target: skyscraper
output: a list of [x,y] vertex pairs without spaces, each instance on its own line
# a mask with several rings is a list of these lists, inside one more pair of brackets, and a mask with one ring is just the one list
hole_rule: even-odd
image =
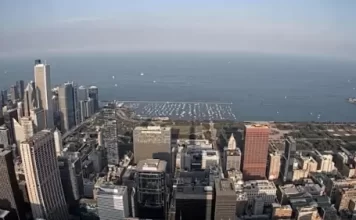
[[14,166],[12,154],[10,150],[4,150],[0,148],[0,168],[1,172],[0,185],[0,209],[6,210],[10,212],[11,219],[25,219],[25,214],[23,209],[24,203],[21,192],[19,186],[17,182]]
[[88,98],[88,93],[87,89],[83,86],[80,86],[78,89],[78,90],[77,94],[78,98],[79,101],[83,100],[87,100]]
[[61,123],[61,130],[63,133],[69,130],[75,126],[75,117],[74,92],[73,85],[70,83],[66,83],[62,85],[61,85],[58,90],[58,96],[60,113]]
[[158,159],[163,160],[167,162],[167,171],[170,171],[171,167],[171,151],[172,153],[171,146],[171,127],[147,126],[149,127],[136,127],[133,132],[134,161],[137,163],[141,160],[150,159]]
[[282,159],[282,169],[283,181],[292,181],[293,177],[293,166],[296,155],[296,142],[294,138],[290,136],[288,136],[285,141],[285,150],[284,155]]
[[265,178],[266,174],[267,158],[268,154],[269,140],[269,134],[270,130],[268,124],[250,124],[245,126],[245,134],[244,138],[245,144],[244,143],[243,162],[243,173],[244,179],[250,180],[253,179],[261,179]]
[[0,128],[0,144],[2,144],[5,149],[9,149],[8,148],[10,144],[10,137],[9,130],[5,125],[1,125]]
[[55,150],[56,148],[56,156],[61,156],[62,154],[63,149],[62,136],[61,132],[60,132],[57,128],[54,132]]
[[16,86],[18,91],[19,99],[22,100],[23,100],[24,94],[24,81],[22,80],[18,80],[20,81],[16,81]]
[[65,199],[61,182],[59,169],[55,150],[55,146],[53,133],[49,130],[43,130],[38,132],[32,137],[21,143],[20,148],[26,182],[28,187],[28,192],[32,213],[34,218],[38,218],[58,220],[68,220],[68,214]]
[[164,161],[156,159],[147,159],[139,162],[136,169],[137,173],[135,177],[137,192],[138,213],[140,218],[157,219],[165,219],[165,213],[167,193],[166,180],[166,174],[165,172],[168,164]]
[[226,148],[224,148],[224,169],[225,171],[234,169],[235,170],[240,170],[241,168],[241,151],[240,149],[236,147],[236,141],[232,133],[231,135],[228,143],[228,147]]
[[236,200],[237,198],[235,190],[234,183],[229,179],[216,179],[215,182],[214,193],[215,191],[215,208],[214,219],[219,220],[231,220],[236,219],[235,213],[236,211]]
[[14,104],[19,98],[18,89],[16,85],[12,85],[10,88],[10,92],[11,100]]
[[36,106],[37,102],[36,95],[36,91],[35,87],[34,82],[32,82],[32,81],[28,83],[24,92],[23,103],[24,101],[24,116],[28,117],[29,115],[30,117],[30,111],[34,108],[38,106]]
[[17,146],[19,146],[21,142],[22,142],[34,135],[35,131],[35,128],[33,122],[30,117],[21,117],[23,118],[19,118],[19,120],[13,119],[13,120],[15,135]]
[[73,82],[72,81],[73,91],[73,96],[74,110],[75,124],[77,125],[81,123],[80,108],[78,96],[78,85]]
[[101,185],[98,191],[97,196],[98,213],[101,220],[110,220],[123,219],[129,217],[129,201],[128,190],[126,186],[108,185]]
[[54,126],[53,113],[53,108],[51,99],[52,97],[51,85],[50,70],[50,66],[46,64],[42,64],[40,60],[37,60],[35,65],[34,68],[34,75],[36,88],[38,91],[38,101],[40,105],[41,108],[43,108],[45,116],[45,122],[46,128],[53,128]]
[[94,112],[97,112],[99,109],[99,95],[98,88],[95,86],[90,86],[88,90],[88,96],[93,99],[94,103]]

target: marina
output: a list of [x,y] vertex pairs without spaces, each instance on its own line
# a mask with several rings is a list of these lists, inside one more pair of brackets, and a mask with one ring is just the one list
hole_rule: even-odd
[[222,120],[236,120],[236,117],[232,109],[232,103],[225,103],[203,102],[166,102],[133,101],[127,101],[121,102],[119,106],[126,107],[132,109],[135,113],[137,117],[145,118],[168,117],[169,119],[180,120],[215,120],[213,121]]

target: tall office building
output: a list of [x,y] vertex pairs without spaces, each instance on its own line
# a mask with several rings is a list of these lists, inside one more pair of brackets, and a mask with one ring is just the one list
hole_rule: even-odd
[[88,98],[88,92],[86,88],[87,87],[81,86],[78,88],[78,90],[77,94],[78,98],[79,101],[83,100],[87,100]]
[[17,113],[19,118],[22,117],[24,117],[24,104],[21,100],[20,102],[17,102],[17,112],[19,113]]
[[53,133],[49,130],[43,130],[38,132],[32,137],[21,143],[20,148],[26,182],[28,187],[28,192],[32,213],[34,218],[50,219],[57,220],[67,220],[69,216],[68,215],[65,199],[61,182],[57,158],[55,151],[55,146]]
[[8,149],[8,148],[10,144],[10,137],[9,130],[5,125],[1,125],[0,128],[0,144],[2,144],[4,148],[4,149]]
[[117,121],[115,120],[107,120],[104,126],[104,131],[103,135],[104,135],[103,139],[104,145],[107,151],[107,156],[108,164],[111,165],[118,165],[120,160],[118,141],[117,134]]
[[28,83],[25,90],[24,91],[23,104],[24,102],[24,116],[28,117],[29,115],[30,117],[30,111],[36,107],[37,102],[36,93],[36,89],[34,83],[32,81]]
[[97,87],[95,86],[90,86],[88,90],[88,96],[93,99],[94,105],[94,112],[98,112],[99,110],[99,92]]
[[5,112],[4,113],[4,120],[5,124],[9,130],[10,144],[11,144],[15,143],[16,139],[15,137],[14,126],[13,119],[17,120],[18,121],[17,109],[15,108],[13,109],[9,109]]
[[293,177],[293,169],[294,163],[296,156],[296,141],[293,137],[289,136],[288,136],[285,141],[285,150],[284,155],[282,159],[282,170],[283,180],[284,182],[291,181],[292,181]]
[[52,96],[51,83],[50,70],[50,66],[46,64],[42,64],[40,60],[36,60],[35,63],[34,70],[34,74],[36,89],[38,89],[38,94],[37,98],[41,108],[43,108],[45,116],[45,122],[46,128],[50,129],[54,127],[53,112],[53,108],[51,100]]
[[108,185],[101,185],[97,193],[97,198],[98,214],[101,220],[111,220],[122,219],[130,217],[129,214],[130,207],[129,206],[129,201],[128,190],[126,186]]
[[216,179],[215,182],[214,193],[215,191],[215,206],[214,219],[223,220],[232,220],[236,219],[235,213],[236,211],[236,200],[237,198],[235,190],[234,184],[231,179]]
[[4,150],[0,148],[0,169],[1,173],[0,184],[0,209],[9,211],[9,219],[25,219],[25,211],[23,210],[24,202],[22,196],[16,177],[12,154],[12,152],[8,150]]
[[12,85],[10,88],[10,92],[11,100],[13,103],[17,103],[16,102],[19,98],[18,89],[16,85]]
[[75,126],[75,112],[74,93],[74,89],[72,84],[70,83],[66,83],[62,85],[61,85],[58,90],[58,96],[60,113],[61,123],[61,131],[64,133],[69,130]]
[[244,138],[245,144],[244,143],[243,162],[243,171],[244,179],[250,180],[253,179],[261,179],[265,178],[266,174],[267,158],[268,154],[269,140],[269,136],[270,130],[268,124],[250,124],[245,126],[245,134]]
[[62,156],[58,156],[58,164],[60,172],[61,180],[65,198],[68,205],[75,205],[79,200],[80,199],[80,195],[79,188],[77,180],[77,176],[76,174],[81,172],[81,166],[80,159],[78,158]]
[[45,117],[44,110],[39,108],[35,108],[30,111],[30,116],[34,124],[34,129],[37,131],[43,130],[45,127]]
[[22,117],[17,121],[14,119],[13,119],[15,135],[17,146],[20,146],[20,143],[24,141],[34,135],[35,131],[36,132],[33,122],[30,117]]
[[24,81],[22,80],[18,80],[20,81],[16,81],[16,86],[18,91],[19,99],[22,100],[23,100],[24,96]]
[[138,214],[140,218],[151,219],[164,219],[165,217],[166,202],[167,196],[166,177],[166,173],[167,163],[164,161],[156,159],[148,159],[139,161],[136,169],[135,184],[136,182]]
[[133,132],[134,161],[136,164],[139,161],[147,159],[158,159],[163,160],[167,162],[167,171],[170,172],[171,168],[171,159],[172,161],[171,154],[171,127],[147,126],[149,127],[136,127]]
[[57,129],[55,129],[54,134],[55,147],[56,151],[56,156],[61,156],[62,154],[63,148],[62,137],[61,132]]
[[77,125],[81,123],[81,114],[80,116],[81,111],[80,110],[80,106],[78,96],[78,85],[75,83],[73,82],[71,83],[73,87],[73,98],[74,108],[74,112],[75,124]]
[[8,102],[8,97],[7,90],[1,90],[1,106],[5,106]]
[[228,147],[226,147],[230,150],[232,150],[236,149],[237,146],[236,141],[233,134],[231,134],[231,135],[228,142]]
[[268,179],[271,180],[275,180],[279,178],[281,163],[281,154],[278,152],[273,152],[268,155]]

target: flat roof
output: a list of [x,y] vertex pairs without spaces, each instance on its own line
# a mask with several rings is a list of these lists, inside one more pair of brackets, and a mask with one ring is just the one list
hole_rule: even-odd
[[155,126],[138,126],[133,130],[140,131],[156,131],[158,130],[163,131],[167,131],[171,130],[171,127],[167,127]]
[[269,123],[265,122],[257,122],[255,123],[251,124],[247,124],[246,123],[245,128],[261,128],[265,129],[269,128]]
[[99,195],[117,195],[121,196],[125,194],[127,190],[127,188],[126,186],[116,185],[106,184],[102,184],[101,186],[100,184],[99,191],[96,193]]
[[139,172],[146,171],[153,172],[151,171],[158,172],[165,172],[166,170],[167,162],[162,160],[156,159],[144,159],[146,160],[141,160],[137,165],[137,169],[135,169]]

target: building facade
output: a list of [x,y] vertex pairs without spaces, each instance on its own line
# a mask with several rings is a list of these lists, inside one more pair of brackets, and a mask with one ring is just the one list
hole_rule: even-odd
[[68,220],[68,213],[62,186],[60,176],[57,158],[55,151],[55,146],[53,133],[49,130],[43,130],[38,132],[32,137],[21,143],[20,148],[25,176],[32,213],[34,218],[41,218],[51,220]]
[[267,158],[268,154],[269,140],[269,136],[270,130],[267,124],[252,124],[250,125],[245,125],[244,147],[243,158],[243,171],[244,179],[261,179],[265,178],[266,174]]
[[61,85],[58,90],[58,100],[60,112],[61,124],[61,131],[64,133],[72,128],[76,125],[75,112],[74,91],[73,85],[70,83],[66,83],[62,85]]

